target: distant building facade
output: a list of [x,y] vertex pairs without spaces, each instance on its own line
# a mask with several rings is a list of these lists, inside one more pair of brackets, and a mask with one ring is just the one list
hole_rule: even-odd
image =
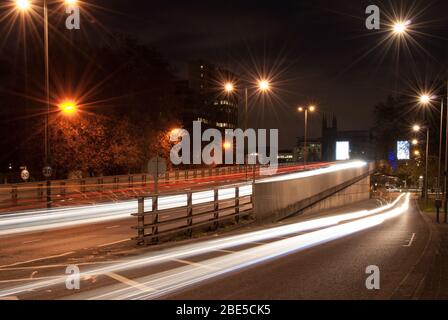
[[334,115],[331,121],[331,126],[328,125],[328,120],[325,114],[322,121],[322,161],[333,161],[337,160],[336,152],[337,142],[349,142],[349,159],[360,159],[371,160],[375,159],[375,155],[374,138],[371,130],[366,130],[339,131],[337,119]]
[[234,73],[202,60],[190,62],[188,68],[188,88],[191,94],[194,98],[189,101],[191,108],[188,112],[190,116],[188,121],[198,121],[202,122],[205,128],[217,128],[223,131],[226,129],[238,129],[239,101],[237,93],[227,93],[224,89],[224,84],[229,81],[233,83],[237,83],[237,77]]
[[[307,142],[308,155],[307,160],[310,162],[318,162],[322,161],[322,144],[321,139],[309,139]],[[305,147],[304,138],[299,138],[298,141],[297,145],[294,149],[293,155],[295,163],[296,162],[300,162],[304,161],[305,149]]]

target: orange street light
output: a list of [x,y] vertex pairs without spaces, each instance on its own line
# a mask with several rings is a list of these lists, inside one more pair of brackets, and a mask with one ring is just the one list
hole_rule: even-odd
[[233,145],[229,142],[225,142],[223,145],[224,149],[227,150],[231,148],[232,146]]
[[65,101],[59,105],[59,108],[64,115],[70,116],[76,113],[78,108],[77,104],[74,101],[68,100],[66,101]]
[[421,129],[422,128],[418,125],[414,125],[413,127],[413,131],[415,132],[419,132]]
[[177,136],[179,133],[181,129],[177,128],[175,128],[170,131],[170,136]]
[[264,79],[258,82],[258,87],[261,92],[265,92],[270,90],[270,82],[268,80]]
[[20,10],[24,11],[29,9],[31,4],[29,0],[16,0],[15,3],[17,8]]
[[414,146],[418,145],[418,141],[419,140],[415,139],[413,141],[412,139],[412,143]]
[[65,0],[65,3],[68,5],[76,5],[78,1],[76,0]]
[[227,93],[231,93],[234,92],[235,87],[234,87],[233,83],[229,82],[227,82],[224,86],[224,88]]

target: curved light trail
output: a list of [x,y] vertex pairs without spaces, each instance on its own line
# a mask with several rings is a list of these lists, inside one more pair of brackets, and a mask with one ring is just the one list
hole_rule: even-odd
[[[130,200],[118,202],[76,207],[61,208],[45,210],[37,210],[26,212],[0,215],[0,236],[29,232],[48,230],[52,229],[77,226],[85,224],[97,223],[117,220],[129,218],[130,214],[137,212],[138,205],[136,200]],[[321,168],[309,171],[287,174],[276,177],[264,179],[256,183],[264,183],[272,181],[279,181],[287,179],[298,179],[366,166],[367,162],[357,161],[335,164],[325,168]],[[187,205],[187,197],[185,193],[180,195],[166,196],[160,197],[158,202],[159,210],[173,209],[183,207]],[[212,189],[207,191],[193,193],[193,205],[210,202],[214,201],[214,193]],[[227,188],[224,185],[219,191],[219,200],[228,200],[235,198],[235,187]],[[240,196],[252,195],[252,185],[241,184],[240,191]],[[145,207],[147,212],[151,212],[152,202],[148,197],[145,201]]]
[[[173,273],[170,277],[175,282],[165,283],[159,287],[157,294],[162,295],[178,287],[194,283],[253,264],[336,239],[380,224],[405,212],[409,208],[410,195],[402,194],[391,204],[371,210],[365,210],[301,222],[287,225],[214,240],[210,240],[166,250],[161,252],[142,255],[132,260],[121,262],[110,266],[93,269],[82,273],[80,277],[88,277],[106,274],[112,272],[119,272],[131,270],[198,255],[206,253],[286,236],[293,237],[221,257],[201,262],[201,265],[211,266],[200,272],[206,272],[198,277],[196,269],[182,268],[175,269],[177,273]],[[0,297],[14,295],[32,290],[36,290],[64,283],[66,279],[65,275],[51,280],[41,281],[0,291]],[[142,279],[146,282],[153,282],[153,277]],[[127,298],[133,298],[134,293],[127,292]],[[309,233],[293,236],[292,235],[308,231]],[[184,279],[186,269],[189,279]],[[114,299],[119,296],[101,297]],[[155,296],[145,296],[145,298],[154,298]]]

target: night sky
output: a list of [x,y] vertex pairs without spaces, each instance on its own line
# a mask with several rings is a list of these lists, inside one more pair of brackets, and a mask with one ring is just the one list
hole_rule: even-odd
[[[307,1],[293,0],[262,1],[258,0],[220,1],[174,0],[94,0],[98,8],[88,8],[107,31],[130,34],[162,52],[176,68],[180,78],[186,78],[186,65],[190,60],[202,58],[235,71],[245,77],[255,71],[273,75],[274,97],[269,101],[253,103],[251,107],[251,126],[258,128],[280,128],[281,148],[291,148],[299,136],[303,135],[303,115],[296,113],[296,106],[314,102],[320,110],[337,114],[340,128],[346,130],[369,129],[373,124],[372,110],[375,105],[397,90],[407,90],[410,83],[419,82],[423,85],[430,83],[432,79],[447,69],[447,23],[448,1],[409,1],[311,0]],[[410,40],[406,40],[398,51],[395,44],[385,43],[374,49],[389,33],[389,16],[406,16],[412,21],[413,29]],[[376,3],[382,10],[382,31],[370,31],[365,28],[366,6]],[[320,137],[321,113],[313,116],[311,130],[314,137]]]

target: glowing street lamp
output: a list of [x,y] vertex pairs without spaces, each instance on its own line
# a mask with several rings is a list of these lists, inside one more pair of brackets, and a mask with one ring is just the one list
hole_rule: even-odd
[[311,105],[307,107],[298,107],[298,112],[304,112],[305,116],[305,120],[304,147],[304,167],[306,167],[307,163],[308,153],[307,138],[308,140],[307,134],[308,136],[308,112],[310,112],[312,113],[316,111],[316,106],[312,105]]
[[68,5],[72,5],[72,6],[77,4],[79,2],[76,0],[65,0],[65,4]]
[[412,142],[412,144],[415,146],[419,144],[417,143],[419,143],[417,139],[413,139]]
[[[429,153],[430,135],[430,131],[428,126],[425,126],[426,132],[426,150],[425,169],[424,188],[422,194],[427,203],[428,200],[428,177]],[[414,125],[413,127],[413,131],[416,132],[420,132],[423,128],[419,125]]]
[[224,149],[227,150],[231,149],[232,148],[232,144],[229,142],[225,142],[223,145]]
[[228,82],[227,82],[224,87],[224,89],[228,94],[229,92],[229,94],[234,92],[235,88],[233,84],[234,83]]
[[393,25],[393,33],[398,36],[401,36],[407,33],[409,25],[412,23],[408,20],[409,21],[396,21]]
[[70,116],[76,113],[78,109],[78,108],[77,104],[74,101],[68,100],[66,101],[65,101],[59,105],[59,108],[64,115],[69,116]]
[[258,82],[258,87],[261,92],[265,92],[270,90],[270,84],[268,80],[263,79]]
[[20,10],[25,11],[29,9],[31,5],[29,0],[17,0],[15,1],[16,7]]
[[428,105],[431,101],[431,96],[426,94],[422,94],[419,99],[421,104],[424,105]]

